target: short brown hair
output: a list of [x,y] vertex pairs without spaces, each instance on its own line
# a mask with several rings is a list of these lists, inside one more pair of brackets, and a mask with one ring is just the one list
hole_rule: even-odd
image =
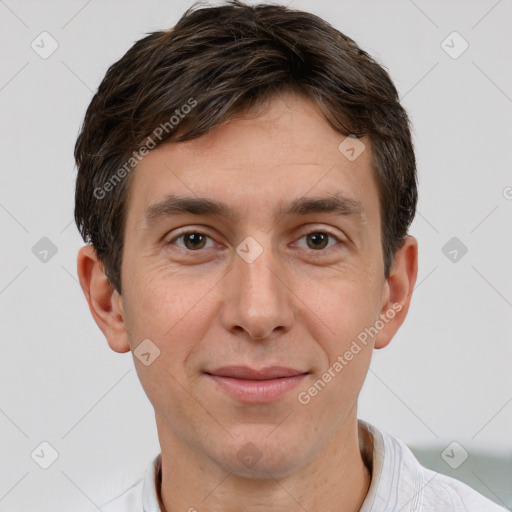
[[[384,273],[388,277],[397,250],[402,244],[415,214],[417,199],[416,166],[408,116],[400,104],[397,91],[387,72],[352,40],[315,15],[272,4],[246,5],[238,0],[230,0],[218,7],[191,6],[172,29],[153,32],[135,43],[120,60],[109,68],[87,110],[74,152],[78,172],[75,199],[75,221],[85,242],[92,243],[113,287],[121,294],[121,266],[126,208],[132,167],[136,165],[138,152],[166,142],[180,142],[196,138],[286,90],[298,93],[314,101],[330,124],[343,135],[368,136],[372,150],[373,170],[379,192]],[[156,140],[152,135],[159,126],[169,128]]]

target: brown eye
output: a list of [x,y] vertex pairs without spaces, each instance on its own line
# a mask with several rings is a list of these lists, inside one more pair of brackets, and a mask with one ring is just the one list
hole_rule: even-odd
[[201,249],[213,247],[215,242],[207,235],[203,233],[191,231],[182,234],[176,237],[169,242],[170,245],[175,245],[182,249],[190,251],[197,251]]
[[189,233],[184,235],[183,236],[184,244],[187,249],[194,250],[201,249],[205,246],[207,237],[200,233]]
[[330,235],[326,233],[320,232],[316,232],[310,233],[306,236],[306,241],[308,248],[316,250],[320,249],[324,249],[328,244]]
[[327,231],[312,231],[305,234],[296,242],[296,245],[302,249],[318,252],[327,252],[330,248],[335,249],[336,248],[341,249],[344,244],[341,239]]

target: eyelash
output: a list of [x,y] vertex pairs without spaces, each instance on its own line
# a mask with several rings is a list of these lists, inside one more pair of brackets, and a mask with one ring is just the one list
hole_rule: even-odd
[[[331,249],[336,245],[340,244],[342,245],[345,243],[336,236],[328,231],[324,230],[313,230],[303,234],[298,240],[300,240],[312,234],[326,234],[337,242],[333,246],[318,250],[306,248],[305,250],[311,251],[315,253],[325,252],[329,249]],[[177,240],[181,239],[186,236],[192,234],[196,234],[200,235],[205,236],[211,240],[213,239],[207,234],[197,230],[192,230],[183,232],[176,236],[168,242],[168,245],[173,245]],[[204,249],[191,250],[185,247],[180,247],[178,248],[191,253],[196,252],[200,252]]]

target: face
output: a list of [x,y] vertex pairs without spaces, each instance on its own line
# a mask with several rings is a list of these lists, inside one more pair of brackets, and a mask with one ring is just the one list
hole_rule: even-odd
[[[373,176],[369,140],[361,139],[366,149],[353,161],[337,149],[346,137],[334,131],[311,103],[296,96],[284,95],[271,101],[257,117],[234,120],[191,142],[162,145],[143,158],[133,175],[128,203],[122,269],[122,296],[115,296],[114,307],[120,320],[106,335],[115,351],[134,350],[146,339],[148,365],[133,357],[142,384],[155,410],[160,438],[170,440],[235,474],[252,474],[243,454],[260,458],[257,471],[270,471],[275,477],[289,475],[315,458],[348,421],[354,420],[358,395],[365,378],[374,346],[385,346],[404,319],[408,289],[384,278],[378,192]],[[363,334],[380,320],[377,338]],[[400,308],[391,306],[399,298]]]

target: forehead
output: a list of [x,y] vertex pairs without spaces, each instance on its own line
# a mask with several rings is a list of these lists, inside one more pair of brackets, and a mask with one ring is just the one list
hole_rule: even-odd
[[289,94],[274,98],[262,112],[255,116],[234,120],[216,128],[206,135],[188,142],[164,144],[149,152],[133,172],[128,208],[128,223],[136,222],[140,228],[151,214],[151,209],[169,195],[208,198],[229,205],[229,212],[235,216],[252,214],[262,220],[301,198],[339,195],[361,205],[361,216],[369,222],[379,224],[378,194],[373,174],[370,142],[364,138],[358,141],[357,151],[364,149],[355,159],[350,159],[341,151],[354,142],[333,129],[314,105],[301,97]]

